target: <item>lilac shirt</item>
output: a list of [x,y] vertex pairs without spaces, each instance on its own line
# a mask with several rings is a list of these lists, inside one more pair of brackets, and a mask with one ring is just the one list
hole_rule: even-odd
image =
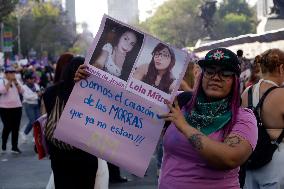
[[[231,170],[218,170],[208,165],[206,161],[191,145],[183,134],[177,130],[175,126],[172,123],[167,130],[164,137],[164,155],[162,164],[161,175],[159,182],[159,189],[190,189],[188,188],[197,189],[240,189],[239,184],[238,175],[239,167]],[[257,131],[256,120],[252,112],[248,109],[240,108],[236,123],[231,133],[235,133],[242,137],[250,143],[253,149],[255,148],[257,141]],[[218,141],[222,141],[222,129],[209,135],[210,138]]]

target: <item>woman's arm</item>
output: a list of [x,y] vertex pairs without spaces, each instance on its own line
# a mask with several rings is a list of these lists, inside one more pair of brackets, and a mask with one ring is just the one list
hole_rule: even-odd
[[144,65],[140,65],[139,68],[138,66],[134,72],[133,77],[138,80],[142,80],[142,78],[146,75],[148,70],[149,64],[142,64]]
[[29,86],[24,85],[23,88],[23,92],[24,90],[23,95],[23,99],[26,100],[33,100],[33,101],[38,99],[39,98],[37,93],[35,92],[34,92],[27,87]]
[[12,81],[10,80],[5,80],[4,78],[0,80],[0,94],[4,94],[8,92],[9,88],[11,87]]
[[24,92],[23,88],[22,87],[16,79],[15,78],[14,83],[15,85],[19,94],[23,94]]
[[240,136],[236,134],[232,133],[226,138],[224,142],[221,142],[211,139],[196,129],[190,126],[185,119],[176,102],[175,103],[175,107],[169,104],[168,105],[171,111],[171,112],[167,114],[162,116],[166,121],[170,121],[174,122],[176,127],[178,128],[180,132],[184,134],[184,135],[192,145],[200,154],[202,156],[208,161],[208,164],[218,169],[226,170],[227,169],[233,169],[239,166],[245,162],[252,152],[252,148],[249,142]]

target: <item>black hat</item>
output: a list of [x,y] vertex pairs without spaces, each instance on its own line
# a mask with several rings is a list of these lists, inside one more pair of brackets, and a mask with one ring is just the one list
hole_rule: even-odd
[[199,60],[198,63],[202,68],[212,65],[219,65],[228,69],[234,72],[239,76],[241,72],[240,63],[238,59],[237,55],[228,49],[224,48],[217,48],[208,52],[203,60]]

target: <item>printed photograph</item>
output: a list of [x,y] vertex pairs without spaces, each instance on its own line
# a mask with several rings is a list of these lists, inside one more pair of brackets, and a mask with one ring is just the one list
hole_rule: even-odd
[[147,37],[140,57],[137,61],[132,77],[160,90],[168,94],[171,94],[176,85],[176,83],[179,78],[185,64],[177,64],[184,62],[184,55],[180,54],[169,46],[151,37]]
[[123,80],[127,81],[140,50],[144,39],[144,34],[138,32],[128,27],[106,17],[105,25],[102,33],[100,37],[97,45],[91,57],[90,64]]

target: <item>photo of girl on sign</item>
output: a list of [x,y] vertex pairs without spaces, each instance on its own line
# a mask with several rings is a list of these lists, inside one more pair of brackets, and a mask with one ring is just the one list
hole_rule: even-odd
[[137,67],[133,75],[133,79],[134,78],[150,85],[166,93],[170,94],[174,88],[176,79],[174,75],[172,74],[172,70],[175,65],[176,59],[174,51],[168,46],[162,43],[158,43],[153,50],[151,54],[152,57],[150,63],[143,64]]
[[105,26],[101,36],[95,49],[91,59],[90,64],[111,74],[125,81],[127,81],[130,73],[132,69],[134,63],[138,55],[142,45],[144,37],[144,35],[130,28],[120,24],[108,18],[107,18],[105,22]]

